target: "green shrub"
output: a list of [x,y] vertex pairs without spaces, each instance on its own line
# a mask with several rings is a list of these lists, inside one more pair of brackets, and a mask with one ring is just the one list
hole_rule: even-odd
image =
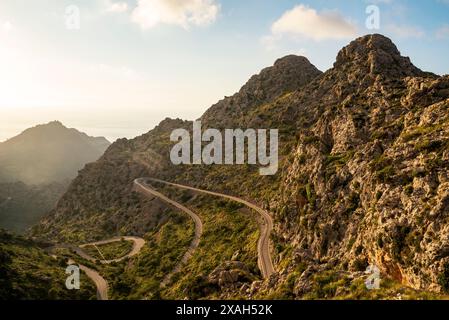
[[349,151],[332,155],[328,155],[327,159],[326,160],[326,165],[328,166],[332,165],[337,167],[344,166],[347,162],[353,158],[355,152],[353,150],[349,150]]
[[384,246],[384,244],[383,235],[380,234],[377,239],[377,243],[378,247],[382,249]]
[[418,142],[415,146],[416,150],[419,152],[432,152],[437,150],[441,148],[443,144],[443,142],[434,140],[425,139],[422,141]]
[[442,289],[445,293],[449,293],[449,262],[445,262],[443,266],[443,271],[438,277],[438,283],[441,287]]
[[377,191],[376,194],[376,201],[379,201],[381,198],[383,194],[381,191]]
[[320,142],[320,138],[316,136],[312,135],[313,136],[308,136],[304,138],[303,143],[307,145],[311,144],[315,144],[319,142]]
[[410,185],[407,185],[404,189],[405,194],[409,196],[413,194],[414,189],[412,184],[408,184]]
[[368,259],[365,257],[361,258],[356,258],[358,259],[354,260],[353,265],[352,265],[355,271],[359,271],[361,272],[366,270],[369,265]]
[[352,213],[359,207],[360,203],[360,195],[354,192],[350,194],[349,200],[349,204],[346,210],[346,214],[350,214]]
[[315,192],[312,185],[309,183],[308,185],[307,183],[305,190],[306,188],[306,193],[307,199],[309,203],[313,208],[314,206],[316,201],[316,197]]
[[395,173],[395,171],[392,165],[390,165],[376,172],[376,178],[381,181],[385,183],[391,180]]
[[402,253],[406,246],[406,241],[407,237],[411,231],[411,227],[406,225],[402,225],[404,226],[396,226],[394,232],[392,242],[392,257],[398,261],[402,261],[401,257]]

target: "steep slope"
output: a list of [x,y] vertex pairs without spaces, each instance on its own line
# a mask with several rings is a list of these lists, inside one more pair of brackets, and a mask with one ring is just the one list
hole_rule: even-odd
[[74,129],[69,129],[65,127],[59,122],[55,121],[44,125],[40,125],[26,130],[19,135],[0,144],[0,174],[1,182],[12,182],[21,181],[27,184],[41,184],[61,181],[74,178],[79,170],[87,163],[97,160],[103,153],[110,144],[105,138],[98,138],[90,137]]
[[18,233],[23,233],[28,228],[38,223],[41,218],[55,207],[57,202],[67,189],[69,181],[66,182],[54,183],[36,186],[28,186],[21,182],[9,183],[0,183],[0,226],[8,230]]
[[[244,190],[255,183],[272,185],[271,181],[278,177],[268,177],[260,179],[256,166],[219,166],[215,167],[205,166],[175,166],[171,164],[169,156],[171,147],[170,136],[172,131],[179,128],[192,129],[192,122],[179,120],[165,119],[155,128],[146,134],[132,140],[122,139],[117,141],[108,149],[100,160],[87,166],[74,181],[54,212],[39,227],[39,233],[64,239],[80,236],[82,241],[91,240],[119,232],[142,234],[156,225],[159,220],[156,216],[166,205],[156,200],[149,200],[139,195],[131,193],[134,179],[144,176],[160,177],[170,181],[181,181],[194,185],[206,187],[210,184],[224,191],[228,191],[224,181],[230,181],[237,190]],[[239,93],[216,104],[208,113],[211,117],[216,111],[234,123],[241,117],[234,114],[232,109],[227,109],[233,100],[241,102],[245,101],[245,113],[252,111],[259,114],[257,108],[262,104],[268,105],[271,98],[283,99],[287,91],[297,89],[305,85],[312,79],[321,73],[303,57],[289,56],[277,61],[274,66],[265,69],[258,75],[253,76]],[[247,177],[245,184],[235,179],[237,169],[242,177]],[[213,125],[206,114],[203,123]],[[279,84],[274,90],[272,76]],[[270,113],[275,113],[276,105],[272,105]],[[256,187],[257,192],[264,189]],[[133,217],[132,222],[128,217]]]
[[[273,236],[274,256],[279,274],[267,282],[226,291],[225,297],[245,296],[262,298],[271,295],[293,298],[307,297],[332,298],[337,295],[346,296],[353,280],[361,277],[368,264],[375,264],[381,268],[382,276],[415,288],[436,291],[449,291],[448,230],[448,132],[449,79],[419,70],[406,57],[402,57],[392,41],[380,35],[368,35],[354,41],[340,51],[333,68],[322,74],[301,57],[286,57],[250,80],[236,95],[224,99],[207,111],[202,118],[204,128],[278,128],[280,132],[280,170],[276,176],[260,177],[256,166],[172,166],[169,160],[170,134],[173,129],[191,127],[191,122],[166,119],[152,131],[133,140],[121,140],[113,144],[101,159],[82,170],[54,211],[35,231],[36,235],[75,241],[133,232],[142,235],[146,226],[156,226],[158,213],[165,207],[155,200],[149,200],[132,193],[132,180],[142,176],[150,176],[243,197],[257,201],[274,214],[276,231]],[[317,290],[317,283],[333,285],[332,290]],[[336,291],[338,283],[344,288]]]
[[327,269],[364,271],[368,264],[375,264],[380,267],[383,274],[413,288],[444,291],[448,289],[447,237],[449,205],[448,181],[449,113],[449,78],[422,72],[411,64],[408,58],[401,57],[397,49],[391,41],[380,35],[373,35],[357,39],[339,53],[334,67],[305,89],[291,97],[290,105],[294,107],[299,130],[298,145],[292,155],[292,162],[284,177],[277,205],[277,240],[279,257],[289,265],[285,272],[290,274],[300,262],[310,267],[295,284],[292,290],[300,296],[311,290],[314,273]]
[[20,233],[39,221],[42,216],[54,208],[57,201],[66,190],[70,181],[85,164],[97,160],[110,144],[105,138],[90,137],[74,129],[68,129],[59,122],[55,121],[44,125],[40,125],[26,130],[19,135],[0,144],[0,227]]
[[201,118],[204,127],[215,128],[257,128],[266,124],[263,117],[270,115],[256,114],[253,120],[248,118],[258,107],[274,101],[282,96],[297,90],[307,84],[322,73],[316,67],[311,64],[307,58],[300,56],[290,55],[277,60],[273,66],[263,69],[259,74],[252,76],[246,84],[241,88],[239,92],[220,101],[207,110]]

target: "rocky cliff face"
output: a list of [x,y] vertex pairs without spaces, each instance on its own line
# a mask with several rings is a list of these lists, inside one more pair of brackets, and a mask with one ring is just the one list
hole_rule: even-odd
[[439,77],[421,71],[412,65],[408,58],[402,57],[390,40],[378,35],[358,39],[340,52],[334,67],[292,98],[298,120],[299,141],[292,157],[293,161],[284,177],[276,215],[279,240],[285,247],[294,246],[293,255],[286,257],[280,251],[280,259],[292,259],[291,268],[297,263],[305,262],[314,267],[323,266],[345,270],[362,271],[370,264],[377,264],[384,273],[407,285],[421,289],[438,290],[445,286],[447,270],[447,250],[449,202],[448,194],[449,118],[449,77]]
[[[272,212],[275,219],[274,254],[279,274],[265,284],[266,293],[289,284],[292,297],[303,297],[313,286],[313,277],[318,271],[333,270],[349,274],[364,271],[369,263],[378,265],[384,275],[417,289],[444,291],[449,289],[449,183],[448,179],[449,149],[449,76],[442,77],[421,71],[400,53],[390,40],[380,35],[369,35],[356,40],[341,50],[332,69],[322,74],[304,58],[291,56],[282,59],[252,78],[236,95],[226,98],[210,108],[202,118],[204,127],[227,128],[280,128],[280,172],[274,177],[258,177],[256,168],[245,166],[171,166],[168,157],[170,148],[169,135],[174,128],[190,128],[191,122],[166,119],[157,128],[134,140],[121,140],[112,145],[102,158],[82,171],[56,209],[36,230],[36,234],[44,234],[63,239],[90,238],[125,232],[143,233],[145,225],[157,223],[156,214],[165,205],[141,198],[130,199],[133,178],[147,175],[238,195],[256,200]],[[242,292],[246,294],[264,286],[258,284]]]

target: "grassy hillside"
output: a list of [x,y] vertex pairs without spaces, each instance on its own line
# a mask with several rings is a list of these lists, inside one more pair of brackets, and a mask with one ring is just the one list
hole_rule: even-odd
[[90,245],[82,248],[87,253],[92,257],[99,260],[109,260],[118,259],[123,257],[129,253],[132,249],[133,245],[133,241],[122,240],[120,241],[113,242],[106,244],[98,245],[96,246]]
[[[193,226],[193,222],[183,214],[176,211],[166,211],[164,219],[156,226],[147,230],[144,236],[146,243],[138,255],[116,263],[107,264],[93,263],[83,259],[66,249],[58,249],[58,254],[67,258],[71,258],[97,271],[108,281],[109,287],[109,295],[110,299],[156,299],[160,297],[160,284],[166,274],[170,273],[187,250],[193,238],[194,231]],[[114,247],[114,256],[117,257],[117,243]]]

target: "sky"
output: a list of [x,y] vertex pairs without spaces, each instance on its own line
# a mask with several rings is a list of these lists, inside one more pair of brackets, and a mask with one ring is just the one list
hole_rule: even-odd
[[287,54],[304,55],[323,72],[331,67],[339,50],[358,36],[371,33],[381,33],[391,38],[404,56],[410,56],[413,63],[421,69],[439,74],[449,74],[449,0],[316,0],[110,0],[0,0],[0,142],[15,135],[28,127],[58,119],[69,127],[74,127],[91,135],[107,137],[111,141],[123,137],[130,138],[145,133],[166,117],[194,120],[213,104],[237,91],[251,76]]

